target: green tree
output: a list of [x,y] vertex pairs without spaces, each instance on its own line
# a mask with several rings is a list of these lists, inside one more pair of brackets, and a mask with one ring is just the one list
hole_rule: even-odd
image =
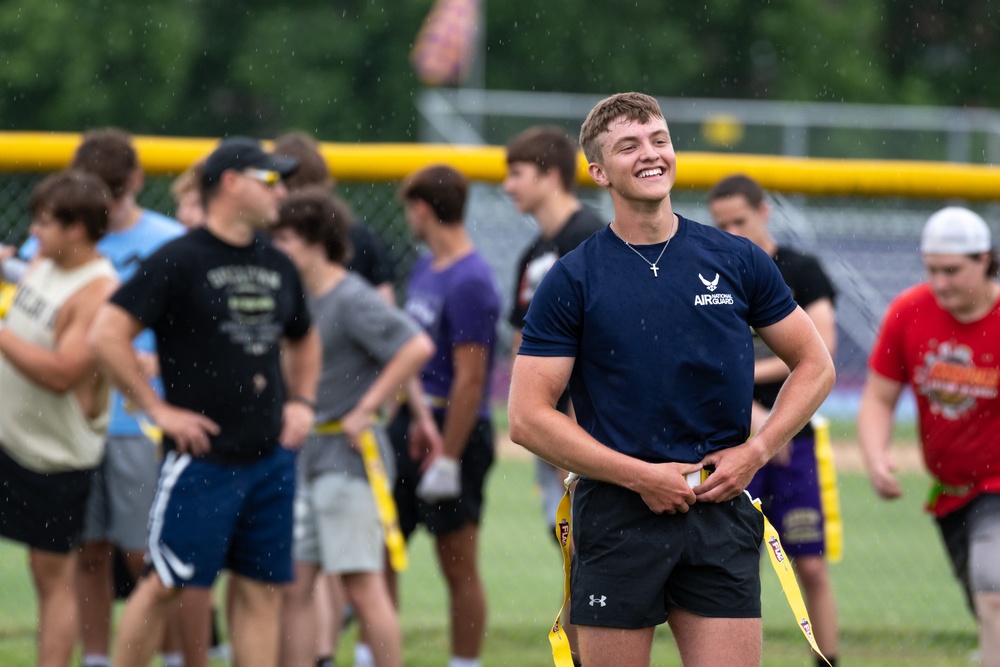
[[[352,141],[414,140],[417,130],[413,99],[419,85],[407,61],[412,42],[433,0],[300,0],[294,3],[192,0],[147,0],[141,3],[28,3],[23,0],[0,0],[0,42],[2,49],[0,115],[7,129],[74,130],[117,124],[137,133],[211,136],[238,133],[268,136],[290,128],[304,129],[325,140]],[[703,0],[699,2],[639,2],[485,0],[485,81],[487,88],[603,93],[635,88],[661,96],[965,105],[998,105],[1000,94],[985,63],[995,62],[1000,44],[997,16],[989,0]]]

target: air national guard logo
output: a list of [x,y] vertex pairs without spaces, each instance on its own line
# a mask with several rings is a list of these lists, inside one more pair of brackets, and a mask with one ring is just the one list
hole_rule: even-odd
[[726,293],[715,293],[719,286],[720,279],[720,275],[717,271],[713,279],[707,279],[702,273],[698,273],[697,277],[707,293],[696,294],[694,298],[694,306],[701,306],[734,305],[733,295]]

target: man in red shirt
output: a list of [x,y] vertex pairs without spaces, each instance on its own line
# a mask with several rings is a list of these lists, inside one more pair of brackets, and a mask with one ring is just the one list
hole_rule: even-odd
[[869,373],[858,414],[858,435],[872,485],[881,498],[894,499],[902,495],[889,450],[892,436],[894,409],[904,387],[909,384],[917,401],[920,437],[926,468],[937,481],[928,506],[936,519],[955,570],[979,622],[982,665],[1000,667],[1000,397],[1000,285],[995,280],[999,267],[989,228],[980,216],[963,208],[948,207],[932,215],[922,232],[921,249],[928,280],[903,292],[890,304],[869,359]]

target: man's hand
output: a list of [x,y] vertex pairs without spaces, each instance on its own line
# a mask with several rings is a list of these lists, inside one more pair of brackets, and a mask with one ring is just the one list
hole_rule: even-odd
[[461,492],[461,466],[459,460],[442,455],[433,460],[421,479],[416,489],[417,497],[429,503],[437,503],[458,498]]
[[899,498],[903,495],[902,489],[894,473],[895,469],[895,465],[891,457],[887,455],[871,461],[869,467],[869,477],[872,485],[875,491],[882,499],[891,500]]
[[284,404],[281,431],[279,435],[279,442],[282,447],[292,450],[297,450],[301,448],[312,429],[314,424],[315,413],[312,407],[300,401],[289,401]]
[[425,472],[430,465],[444,450],[443,438],[431,413],[415,416],[410,423],[408,433],[408,452],[411,460],[421,462],[420,469]]
[[371,427],[374,421],[374,416],[373,412],[357,406],[341,418],[341,425],[345,435],[347,436],[350,444],[354,449],[359,450],[358,439],[361,433]]
[[220,434],[220,428],[214,421],[199,413],[170,405],[166,403],[161,403],[150,411],[149,416],[174,442],[178,452],[187,453],[197,457],[208,453],[211,448],[210,437]]
[[649,464],[648,471],[650,475],[644,475],[642,480],[632,489],[640,495],[651,511],[658,514],[665,513],[669,514],[686,513],[696,501],[696,496],[686,479],[687,474],[702,470],[702,464],[662,463],[664,464]]
[[736,497],[746,489],[755,474],[767,461],[767,454],[752,439],[738,446],[713,452],[701,462],[704,467],[714,467],[714,470],[703,483],[693,489],[699,501],[720,503],[728,501]]

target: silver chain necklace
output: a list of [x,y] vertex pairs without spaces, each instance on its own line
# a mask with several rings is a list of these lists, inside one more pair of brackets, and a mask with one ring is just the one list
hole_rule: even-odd
[[672,216],[672,224],[669,236],[655,261],[651,262],[641,253],[620,235],[612,220],[609,226],[616,236],[631,250],[640,257],[643,261],[647,263],[654,274],[654,278],[658,277],[658,264],[671,240],[672,240],[676,226],[676,217]]

